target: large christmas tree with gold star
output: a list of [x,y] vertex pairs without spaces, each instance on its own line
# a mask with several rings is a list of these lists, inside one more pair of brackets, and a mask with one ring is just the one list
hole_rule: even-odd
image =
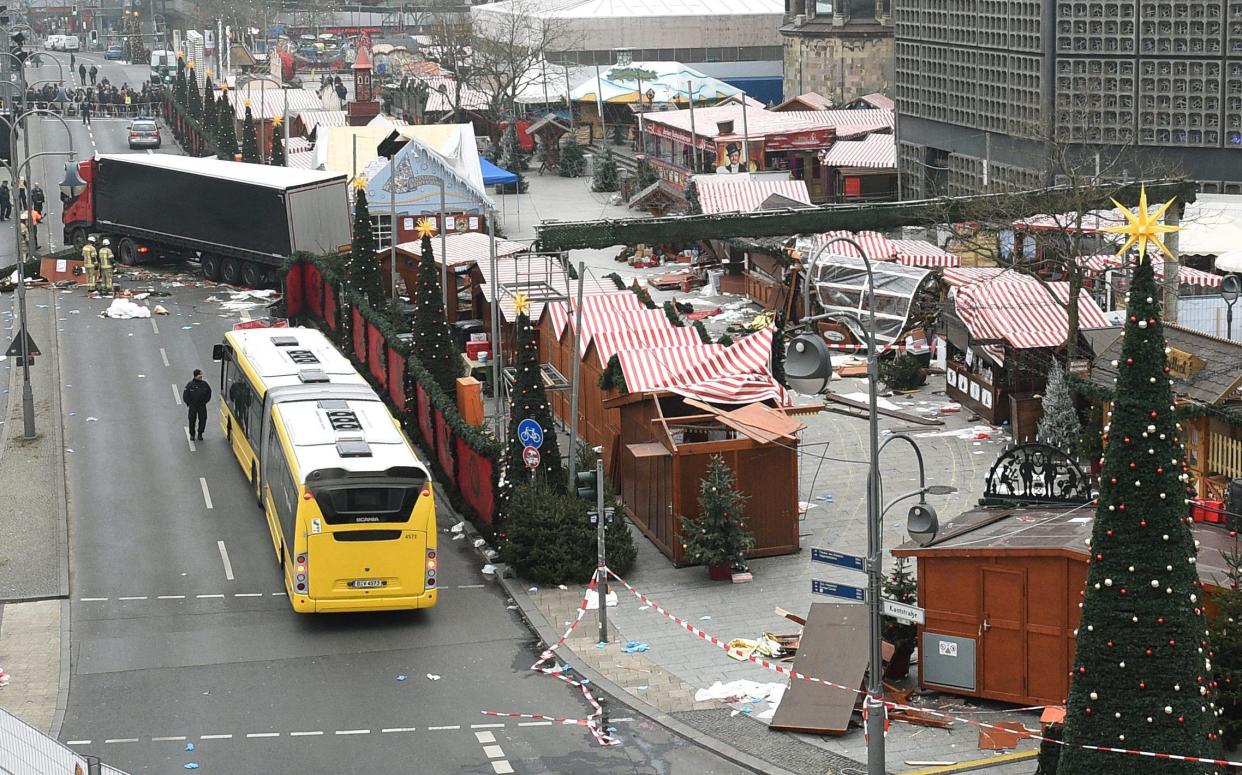
[[454,345],[447,321],[442,293],[439,268],[434,257],[431,239],[436,230],[434,224],[425,218],[418,221],[417,232],[421,239],[421,256],[418,267],[417,284],[414,293],[413,345],[415,355],[445,393],[451,397],[456,396],[456,381],[461,374],[461,362]]
[[1182,428],[1174,416],[1160,309],[1161,296],[1148,255],[1149,246],[1163,247],[1158,235],[1175,229],[1158,223],[1169,203],[1150,213],[1144,191],[1136,214],[1119,205],[1128,223],[1109,230],[1128,237],[1121,251],[1136,258],[1130,292],[1110,424],[1105,427],[1106,444],[1097,510],[1089,548],[1090,558],[1072,671],[1059,775],[1178,773],[1201,775],[1222,770],[1211,764],[1098,751],[1084,746],[1100,746],[1183,756],[1214,758],[1220,754],[1219,729],[1202,589],[1196,567],[1196,548],[1189,524]]

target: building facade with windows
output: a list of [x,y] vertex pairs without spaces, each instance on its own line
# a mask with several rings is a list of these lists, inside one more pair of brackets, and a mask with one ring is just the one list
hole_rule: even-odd
[[1126,152],[1135,162],[1116,171],[1143,175],[1147,160],[1157,160],[1160,168],[1197,180],[1206,192],[1242,193],[1242,3],[1232,0],[985,0],[899,0],[894,4],[898,114],[898,152],[904,198],[975,193],[1000,186],[1035,187],[1054,180],[1049,143],[1083,152],[1083,158]]
[[894,81],[894,39],[890,0],[785,0],[784,15],[780,32],[783,43],[784,65],[784,92],[787,97],[813,92],[829,97],[835,105],[843,105],[871,93],[893,94]]

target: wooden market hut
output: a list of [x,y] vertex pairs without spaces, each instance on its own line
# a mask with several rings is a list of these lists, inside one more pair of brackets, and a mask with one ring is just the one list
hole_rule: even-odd
[[[948,344],[946,360],[946,394],[993,425],[1010,422],[1014,438],[1020,441],[1034,437],[1035,427],[1042,412],[1039,395],[1045,387],[1049,363],[1067,339],[1069,322],[1063,303],[1070,297],[1068,282],[1044,282],[1013,272],[1001,276],[980,274],[978,269],[945,268],[944,280],[953,286],[952,303],[942,310],[942,321]],[[1087,291],[1079,290],[1079,324],[1081,329],[1109,328],[1105,315]],[[1085,339],[1082,349],[1088,351]]]
[[[450,276],[456,278],[456,304],[451,297],[446,314],[450,326],[460,320],[482,319],[490,328],[486,297],[482,289],[485,283],[484,271],[479,265],[490,266],[490,235],[479,232],[459,232],[445,236],[443,244]],[[405,291],[412,299],[417,281],[418,264],[421,259],[421,240],[413,240],[396,245],[398,273],[405,285]],[[511,261],[514,255],[530,249],[525,243],[496,238],[496,253],[498,262]],[[382,275],[386,284],[391,276],[389,266],[390,252],[384,249],[380,253]],[[441,241],[439,236],[432,236],[432,245],[437,267],[441,261]]]
[[697,515],[699,488],[712,456],[720,455],[735,473],[738,490],[749,495],[744,515],[756,541],[748,557],[762,557],[793,553],[799,550],[798,459],[798,433],[806,426],[781,411],[755,402],[726,412],[704,402],[668,392],[652,393],[633,393],[610,400],[607,404],[618,411],[620,425],[618,479],[626,514],[676,566],[689,564],[680,539],[680,515]]
[[[1087,479],[1074,462],[1042,445],[1023,445],[1003,454],[989,474],[989,497],[1003,502],[963,513],[941,527],[939,537],[928,547],[907,543],[891,551],[897,557],[915,557],[918,583],[918,605],[925,610],[925,623],[919,627],[919,679],[921,688],[1024,705],[1064,704],[1068,691],[1068,677],[1074,658],[1081,592],[1088,573],[1087,539],[1091,537],[1094,515],[1089,488],[1062,495]],[[1224,554],[1232,550],[1235,541],[1223,527],[1194,522],[1192,529],[1201,546],[1197,564],[1201,579],[1209,590],[1225,577]],[[998,493],[1007,487],[1000,469],[1035,454],[1036,465],[1052,466],[1055,498],[1041,496],[1042,472],[1037,472],[1034,491]]]
[[[1177,404],[1182,411],[1181,421],[1186,429],[1186,450],[1189,473],[1201,499],[1224,502],[1226,490],[1231,481],[1242,478],[1242,344],[1213,336],[1165,321],[1164,330],[1170,351],[1168,357],[1169,375]],[[1113,362],[1120,359],[1122,344],[1122,327],[1093,333],[1098,349],[1090,374],[1090,380],[1104,390],[1111,392],[1117,372]],[[1103,422],[1108,422],[1109,401],[1101,398]]]

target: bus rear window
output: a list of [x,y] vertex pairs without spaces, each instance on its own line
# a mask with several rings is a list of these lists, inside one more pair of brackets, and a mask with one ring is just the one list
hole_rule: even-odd
[[348,486],[318,489],[315,495],[326,522],[330,524],[354,524],[407,522],[421,489],[416,487]]

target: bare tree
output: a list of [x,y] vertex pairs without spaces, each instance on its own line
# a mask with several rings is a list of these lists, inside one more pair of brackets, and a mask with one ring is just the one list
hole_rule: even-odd
[[[954,219],[952,242],[959,253],[974,255],[982,263],[1004,268],[1032,277],[1044,285],[1054,281],[1068,283],[1068,297],[1063,300],[1049,288],[1049,295],[1067,311],[1068,329],[1065,345],[1067,359],[1075,357],[1080,330],[1079,295],[1094,271],[1086,261],[1092,256],[1114,252],[1111,235],[1099,233],[1098,203],[1110,197],[1116,198],[1120,190],[1138,180],[1183,180],[1181,172],[1159,156],[1132,144],[1116,145],[1091,145],[1066,141],[1060,136],[1050,136],[1043,144],[1047,153],[1046,179],[1057,187],[1052,198],[1046,190],[1033,191],[1052,204],[1045,204],[1047,215],[1040,219],[1035,256],[1027,256],[1023,242],[1015,238],[1006,239],[1032,210],[1022,196],[966,208],[966,213]],[[1166,288],[1177,294],[1176,264],[1166,258]],[[1011,181],[998,181],[989,175],[988,188],[996,192],[1018,189]],[[1130,207],[1134,202],[1120,202]]]

